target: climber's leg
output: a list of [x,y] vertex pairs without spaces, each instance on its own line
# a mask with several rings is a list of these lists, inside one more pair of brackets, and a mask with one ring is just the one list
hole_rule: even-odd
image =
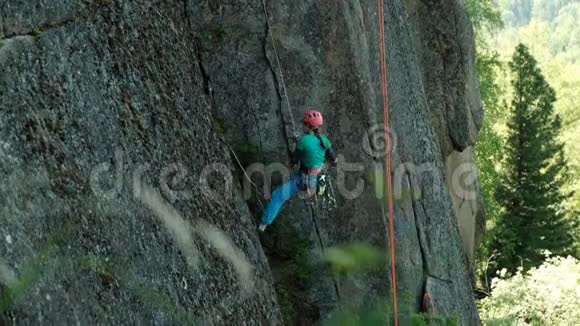
[[288,181],[273,192],[271,200],[264,211],[262,219],[262,225],[270,225],[275,219],[278,213],[286,201],[296,194],[297,194],[299,190],[298,185],[300,181],[299,173],[294,173]]

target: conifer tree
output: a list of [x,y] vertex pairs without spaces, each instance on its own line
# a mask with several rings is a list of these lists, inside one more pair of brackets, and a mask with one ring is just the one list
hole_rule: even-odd
[[562,210],[562,204],[566,200],[561,188],[565,182],[566,163],[562,143],[558,138],[561,127],[561,120],[554,112],[553,105],[556,100],[555,91],[546,81],[534,58],[526,46],[519,44],[509,66],[512,73],[513,98],[510,108],[510,117],[507,125],[509,132],[506,144],[501,182],[498,186],[497,199],[505,211],[496,226],[500,230],[493,246],[500,255],[497,260],[498,267],[513,271],[520,265],[527,268],[541,264],[544,257],[541,251],[548,250],[555,254],[567,254],[572,247],[571,227]]

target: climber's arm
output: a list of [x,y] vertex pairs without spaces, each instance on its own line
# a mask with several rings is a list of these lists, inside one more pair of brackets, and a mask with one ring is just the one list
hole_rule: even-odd
[[336,154],[332,148],[328,148],[326,151],[325,156],[327,161],[330,161],[334,166],[337,162],[337,159]]
[[336,154],[333,149],[330,141],[325,135],[324,139],[323,139],[326,146],[325,159],[330,162],[331,162],[334,167],[337,163],[337,159]]
[[291,163],[294,164],[298,163],[300,160],[302,156],[302,150],[297,148],[296,149],[294,152],[291,152]]
[[303,138],[301,137],[298,141],[296,148],[293,152],[290,153],[291,161],[292,164],[296,164],[301,160],[303,153],[304,149]]

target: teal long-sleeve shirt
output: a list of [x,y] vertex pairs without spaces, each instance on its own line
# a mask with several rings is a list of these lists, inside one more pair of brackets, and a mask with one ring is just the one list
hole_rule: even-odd
[[[331,143],[325,135],[320,135],[320,140],[315,134],[311,133],[302,136],[299,140],[293,158],[300,161],[303,168],[314,169],[321,168],[327,158],[334,161],[335,158]],[[326,148],[322,147],[321,141],[323,142]]]

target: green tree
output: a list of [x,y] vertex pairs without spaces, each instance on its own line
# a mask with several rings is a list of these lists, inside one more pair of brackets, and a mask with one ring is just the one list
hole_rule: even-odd
[[487,231],[482,244],[478,251],[476,271],[481,286],[485,284],[485,272],[488,258],[493,254],[490,250],[490,240],[494,238],[494,223],[500,215],[501,208],[495,199],[495,187],[499,182],[499,176],[496,170],[496,162],[501,159],[503,147],[503,140],[495,129],[498,122],[503,120],[504,114],[499,104],[504,92],[498,82],[503,69],[498,53],[490,48],[486,37],[494,34],[503,27],[502,17],[493,0],[466,0],[466,8],[474,26],[476,43],[476,62],[484,111],[485,115],[478,143],[475,148],[475,154],[479,172],[479,178],[484,199],[486,205]]
[[487,32],[492,32],[502,27],[503,25],[500,12],[497,8],[493,0],[466,0],[466,9],[471,19],[476,35],[477,41],[483,40],[485,39],[481,39],[482,33]]
[[533,17],[538,18],[544,20],[551,20],[558,16],[560,9],[575,0],[533,0],[533,7],[532,11],[533,13]]
[[496,237],[496,224],[501,215],[502,209],[495,196],[496,186],[500,181],[500,177],[496,168],[497,162],[501,159],[504,146],[504,140],[495,129],[496,124],[503,119],[504,113],[499,105],[502,91],[498,83],[498,75],[503,67],[497,59],[497,54],[486,51],[477,54],[477,67],[480,80],[482,97],[485,115],[478,142],[475,148],[475,158],[477,163],[482,193],[486,208],[486,233],[478,250],[476,268],[477,278],[480,282],[479,286],[488,289],[489,285],[485,280],[485,274],[488,268],[487,261],[494,253],[491,244]]
[[518,26],[527,24],[532,16],[532,9],[533,5],[532,1],[528,0],[498,0],[499,4],[502,11],[504,21],[510,25],[514,26]]
[[510,109],[511,115],[507,123],[508,131],[501,182],[496,194],[498,202],[504,207],[505,212],[498,221],[498,229],[491,247],[501,253],[496,263],[512,272],[521,264],[526,268],[539,265],[543,260],[541,250],[546,249],[560,255],[569,253],[572,246],[571,227],[561,208],[565,200],[562,190],[565,181],[564,176],[567,165],[564,156],[563,144],[558,140],[561,127],[561,119],[554,112],[553,105],[556,99],[555,92],[545,79],[535,60],[526,46],[519,44],[509,66],[512,73],[513,98]]

